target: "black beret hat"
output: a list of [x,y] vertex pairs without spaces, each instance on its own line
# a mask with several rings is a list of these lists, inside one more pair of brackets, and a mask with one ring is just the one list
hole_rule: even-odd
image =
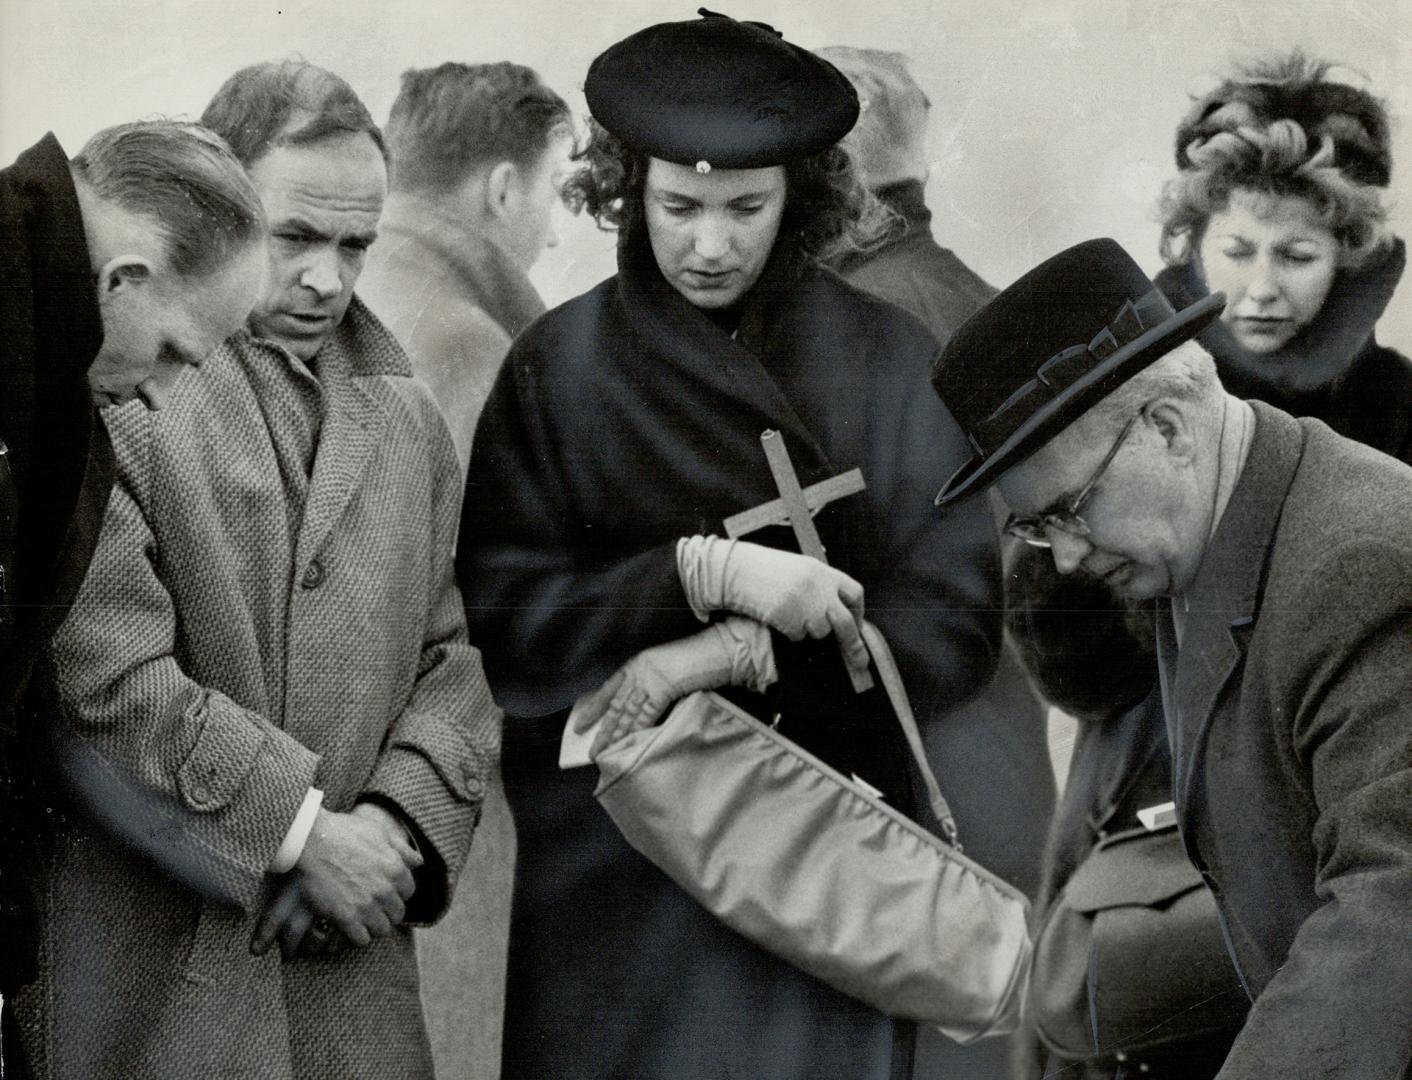
[[1385,109],[1378,100],[1360,88],[1324,79],[1330,65],[1295,52],[1222,81],[1215,89],[1198,98],[1178,126],[1175,138],[1175,158],[1179,169],[1196,168],[1189,155],[1192,147],[1220,133],[1246,127],[1263,128],[1280,119],[1296,122],[1309,138],[1311,155],[1325,136],[1334,144],[1334,163],[1349,179],[1362,184],[1387,187],[1392,169],[1389,123]]
[[852,85],[832,64],[789,42],[766,24],[740,21],[700,9],[700,19],[653,25],[610,47],[592,62],[584,88],[589,108],[599,123],[634,149],[661,160],[706,168],[756,168],[787,164],[823,150],[844,138],[856,122],[860,106]]
[[943,506],[995,482],[1009,468],[1026,459],[1137,372],[1190,339],[1222,313],[1226,295],[1218,291],[1177,312],[1116,240],[1096,239],[1069,248],[1029,272],[975,313],[949,340],[933,370],[932,383],[970,441],[973,455],[945,484],[935,501]]

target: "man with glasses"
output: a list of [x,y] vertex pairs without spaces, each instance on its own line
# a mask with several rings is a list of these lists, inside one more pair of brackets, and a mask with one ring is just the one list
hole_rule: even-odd
[[1066,506],[1040,514],[1020,516],[1011,513],[1003,524],[1004,531],[1034,547],[1048,549],[1053,547],[1048,537],[1051,529],[1078,537],[1090,536],[1090,529],[1080,512],[1135,424],[1138,416],[1134,415],[1122,428],[1112,445],[1088,481]]
[[1115,242],[1099,239],[1062,252],[1003,292],[952,339],[933,373],[933,384],[970,436],[975,455],[944,486],[936,501],[943,507],[993,484],[1011,510],[1010,532],[1049,549],[1060,573],[1089,573],[1130,599],[1160,598],[1156,619],[1160,684],[1174,764],[1174,797],[1186,850],[1216,898],[1229,951],[1254,1007],[1219,1076],[1223,1080],[1276,1076],[1401,1077],[1412,1052],[1412,653],[1412,468],[1335,434],[1326,425],[1228,395],[1194,336],[1222,310],[1219,293],[1177,313]]

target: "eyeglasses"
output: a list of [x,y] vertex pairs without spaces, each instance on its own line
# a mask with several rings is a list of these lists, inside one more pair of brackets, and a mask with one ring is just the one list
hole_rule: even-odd
[[1068,507],[1038,515],[1021,516],[1009,515],[1002,530],[1034,547],[1047,548],[1051,546],[1049,531],[1056,530],[1075,537],[1087,537],[1091,531],[1087,522],[1078,513],[1089,498],[1098,482],[1108,468],[1141,414],[1137,413],[1127,421],[1112,446],[1087,482]]

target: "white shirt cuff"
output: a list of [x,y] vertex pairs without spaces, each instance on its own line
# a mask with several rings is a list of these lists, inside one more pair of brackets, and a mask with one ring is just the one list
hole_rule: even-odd
[[282,843],[269,866],[269,873],[277,875],[285,873],[292,869],[299,860],[322,804],[323,792],[319,789],[310,787]]

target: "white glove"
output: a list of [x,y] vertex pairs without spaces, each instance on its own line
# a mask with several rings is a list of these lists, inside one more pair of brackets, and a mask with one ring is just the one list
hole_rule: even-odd
[[792,641],[837,635],[847,667],[866,676],[870,660],[860,630],[864,613],[864,589],[856,580],[818,560],[748,542],[708,536],[682,537],[677,546],[678,570],[685,594],[696,615],[704,621],[710,611],[724,609],[749,616],[779,631]]
[[591,758],[622,737],[655,724],[673,704],[694,691],[739,684],[761,692],[777,679],[768,628],[744,617],[732,616],[685,638],[643,650],[624,665],[603,686],[578,699],[570,713],[569,726],[581,735],[598,723],[599,728],[587,755]]

